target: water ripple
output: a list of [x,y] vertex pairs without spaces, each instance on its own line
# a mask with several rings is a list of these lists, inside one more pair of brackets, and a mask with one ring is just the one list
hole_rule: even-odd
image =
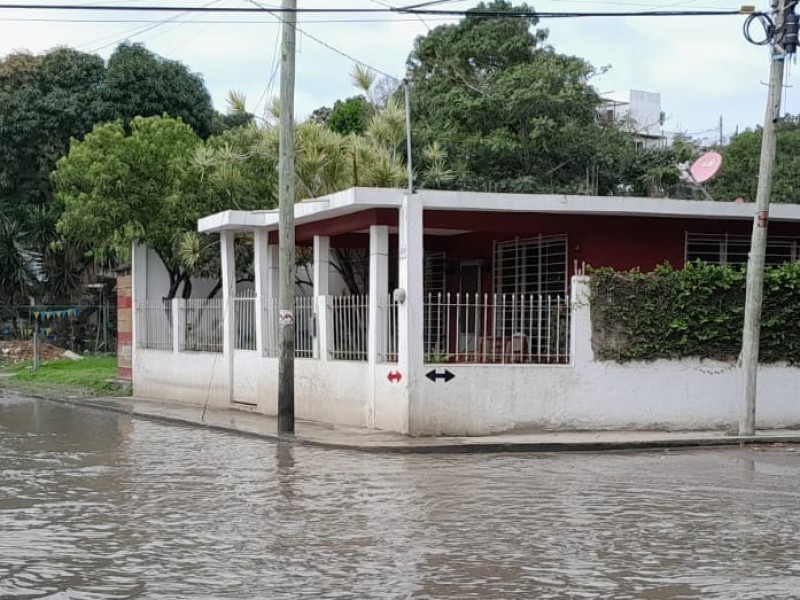
[[711,599],[800,598],[799,528],[800,454],[789,448],[762,450],[707,450],[619,454],[383,456],[280,445],[203,430],[171,426],[15,397],[0,398],[0,599],[99,600],[137,598],[160,600],[185,598],[464,599],[516,598]]

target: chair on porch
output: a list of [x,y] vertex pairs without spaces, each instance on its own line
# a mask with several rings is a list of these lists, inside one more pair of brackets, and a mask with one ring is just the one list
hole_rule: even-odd
[[488,336],[479,338],[478,349],[478,362],[485,363],[500,363],[504,361],[504,341],[502,337]]
[[529,343],[528,336],[522,333],[514,333],[511,337],[507,339],[505,346],[505,362],[516,363],[528,362],[529,352]]

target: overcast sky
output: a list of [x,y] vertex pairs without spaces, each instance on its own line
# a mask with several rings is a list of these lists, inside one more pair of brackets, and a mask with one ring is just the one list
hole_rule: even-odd
[[[582,56],[596,66],[611,65],[609,72],[591,82],[602,92],[636,89],[661,93],[667,120],[666,129],[684,131],[701,137],[715,132],[722,115],[726,135],[762,122],[769,66],[767,49],[746,43],[741,32],[743,16],[719,17],[577,19],[541,21],[540,25],[550,30],[550,43],[560,52]],[[277,93],[276,53],[278,49],[280,29],[274,16],[26,11],[0,9],[0,56],[23,48],[37,53],[61,44],[107,56],[120,41],[141,42],[160,55],[183,62],[203,76],[218,109],[225,110],[224,99],[230,89],[245,92],[251,112],[263,112],[264,98]],[[402,78],[406,58],[416,37],[446,20],[436,17],[329,15],[301,15],[300,29],[328,45],[382,71]],[[313,109],[354,93],[348,78],[353,62],[302,33],[298,39],[296,110],[299,118],[308,115]],[[536,9],[561,11],[673,9],[682,10],[739,8],[734,0],[541,0],[529,3]],[[298,0],[300,7],[371,7],[417,3],[398,0]],[[151,3],[163,5],[253,6],[245,0],[159,0]],[[784,108],[786,112],[799,112],[800,93],[794,89],[793,65],[789,68]],[[147,23],[74,22],[74,20],[151,20]],[[476,1],[444,3],[441,8],[471,8]],[[113,0],[113,3],[146,5],[149,0]],[[30,4],[50,4],[66,0],[29,0]],[[112,0],[81,0],[87,4],[101,4]],[[265,6],[279,6],[278,0],[262,0]],[[767,9],[767,1],[759,0],[758,9]],[[260,23],[242,23],[258,19]]]

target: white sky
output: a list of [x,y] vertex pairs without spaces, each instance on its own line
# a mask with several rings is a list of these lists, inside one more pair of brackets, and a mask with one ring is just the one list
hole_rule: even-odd
[[[560,52],[582,56],[596,66],[611,65],[611,71],[591,82],[602,92],[636,89],[662,93],[662,108],[667,114],[666,130],[682,130],[699,137],[715,135],[722,115],[726,134],[762,123],[768,73],[768,50],[747,43],[742,36],[742,16],[727,17],[633,18],[549,20],[539,23],[550,30],[550,43]],[[251,112],[263,113],[264,98],[277,93],[276,55],[280,27],[274,17],[245,15],[26,11],[0,9],[0,56],[23,48],[37,53],[61,44],[108,57],[116,44],[125,40],[141,42],[160,55],[183,62],[203,76],[218,109],[224,110],[228,90],[245,92]],[[395,16],[389,15],[301,15],[299,28],[343,52],[385,72],[402,78],[406,58],[415,37],[444,21],[439,17]],[[302,34],[298,38],[296,113],[300,119],[317,107],[354,94],[349,78],[352,62]],[[532,0],[528,3],[540,11],[558,11],[674,9],[678,10],[739,8],[734,0]],[[101,4],[105,3],[180,5],[253,6],[243,0],[28,0],[28,4],[69,3]],[[297,0],[301,7],[365,7],[411,4],[418,0]],[[793,89],[793,65],[789,68],[784,108],[785,112],[800,112],[800,94]],[[112,23],[62,22],[67,19],[112,20],[133,19],[155,21],[150,23]],[[440,8],[470,9],[478,0],[446,3]],[[279,0],[262,0],[264,5],[279,6]],[[757,8],[767,10],[767,0],[759,0]],[[230,23],[259,19],[260,23]],[[172,17],[175,21],[157,24]]]

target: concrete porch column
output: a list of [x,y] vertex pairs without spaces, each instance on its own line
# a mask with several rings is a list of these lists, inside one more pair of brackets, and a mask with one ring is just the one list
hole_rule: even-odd
[[404,381],[408,408],[407,433],[414,434],[416,429],[415,420],[415,411],[420,400],[424,361],[423,342],[423,255],[424,249],[422,197],[416,194],[412,195],[405,194],[402,199],[398,222],[398,293],[402,296],[398,300],[398,367]]
[[[379,354],[386,352],[388,339],[388,318],[389,314],[388,301],[388,277],[389,231],[387,226],[371,225],[369,232],[369,275],[368,310],[368,354],[367,359],[370,366],[371,378],[373,382],[379,374]],[[369,395],[368,420],[371,427],[376,427],[376,392],[374,384]]]
[[254,268],[255,304],[256,352],[263,357],[267,342],[267,325],[263,308],[265,304],[265,298],[269,297],[268,256],[268,232],[264,229],[256,229],[254,233]]
[[330,238],[326,236],[314,236],[313,241],[313,290],[314,312],[316,320],[316,325],[314,329],[313,358],[327,360],[329,346],[328,315],[326,299],[330,292],[329,286],[330,272]]
[[380,346],[386,343],[387,324],[386,315],[383,309],[388,299],[388,272],[389,232],[387,226],[371,225],[369,231],[369,285],[368,300],[369,304],[368,313],[368,362],[376,363],[380,352],[385,349]]
[[222,231],[220,235],[221,263],[223,329],[223,355],[227,378],[227,401],[232,403],[234,390],[233,371],[235,336],[234,309],[234,300],[236,293],[235,266],[234,244],[235,240],[235,233],[231,231]]

